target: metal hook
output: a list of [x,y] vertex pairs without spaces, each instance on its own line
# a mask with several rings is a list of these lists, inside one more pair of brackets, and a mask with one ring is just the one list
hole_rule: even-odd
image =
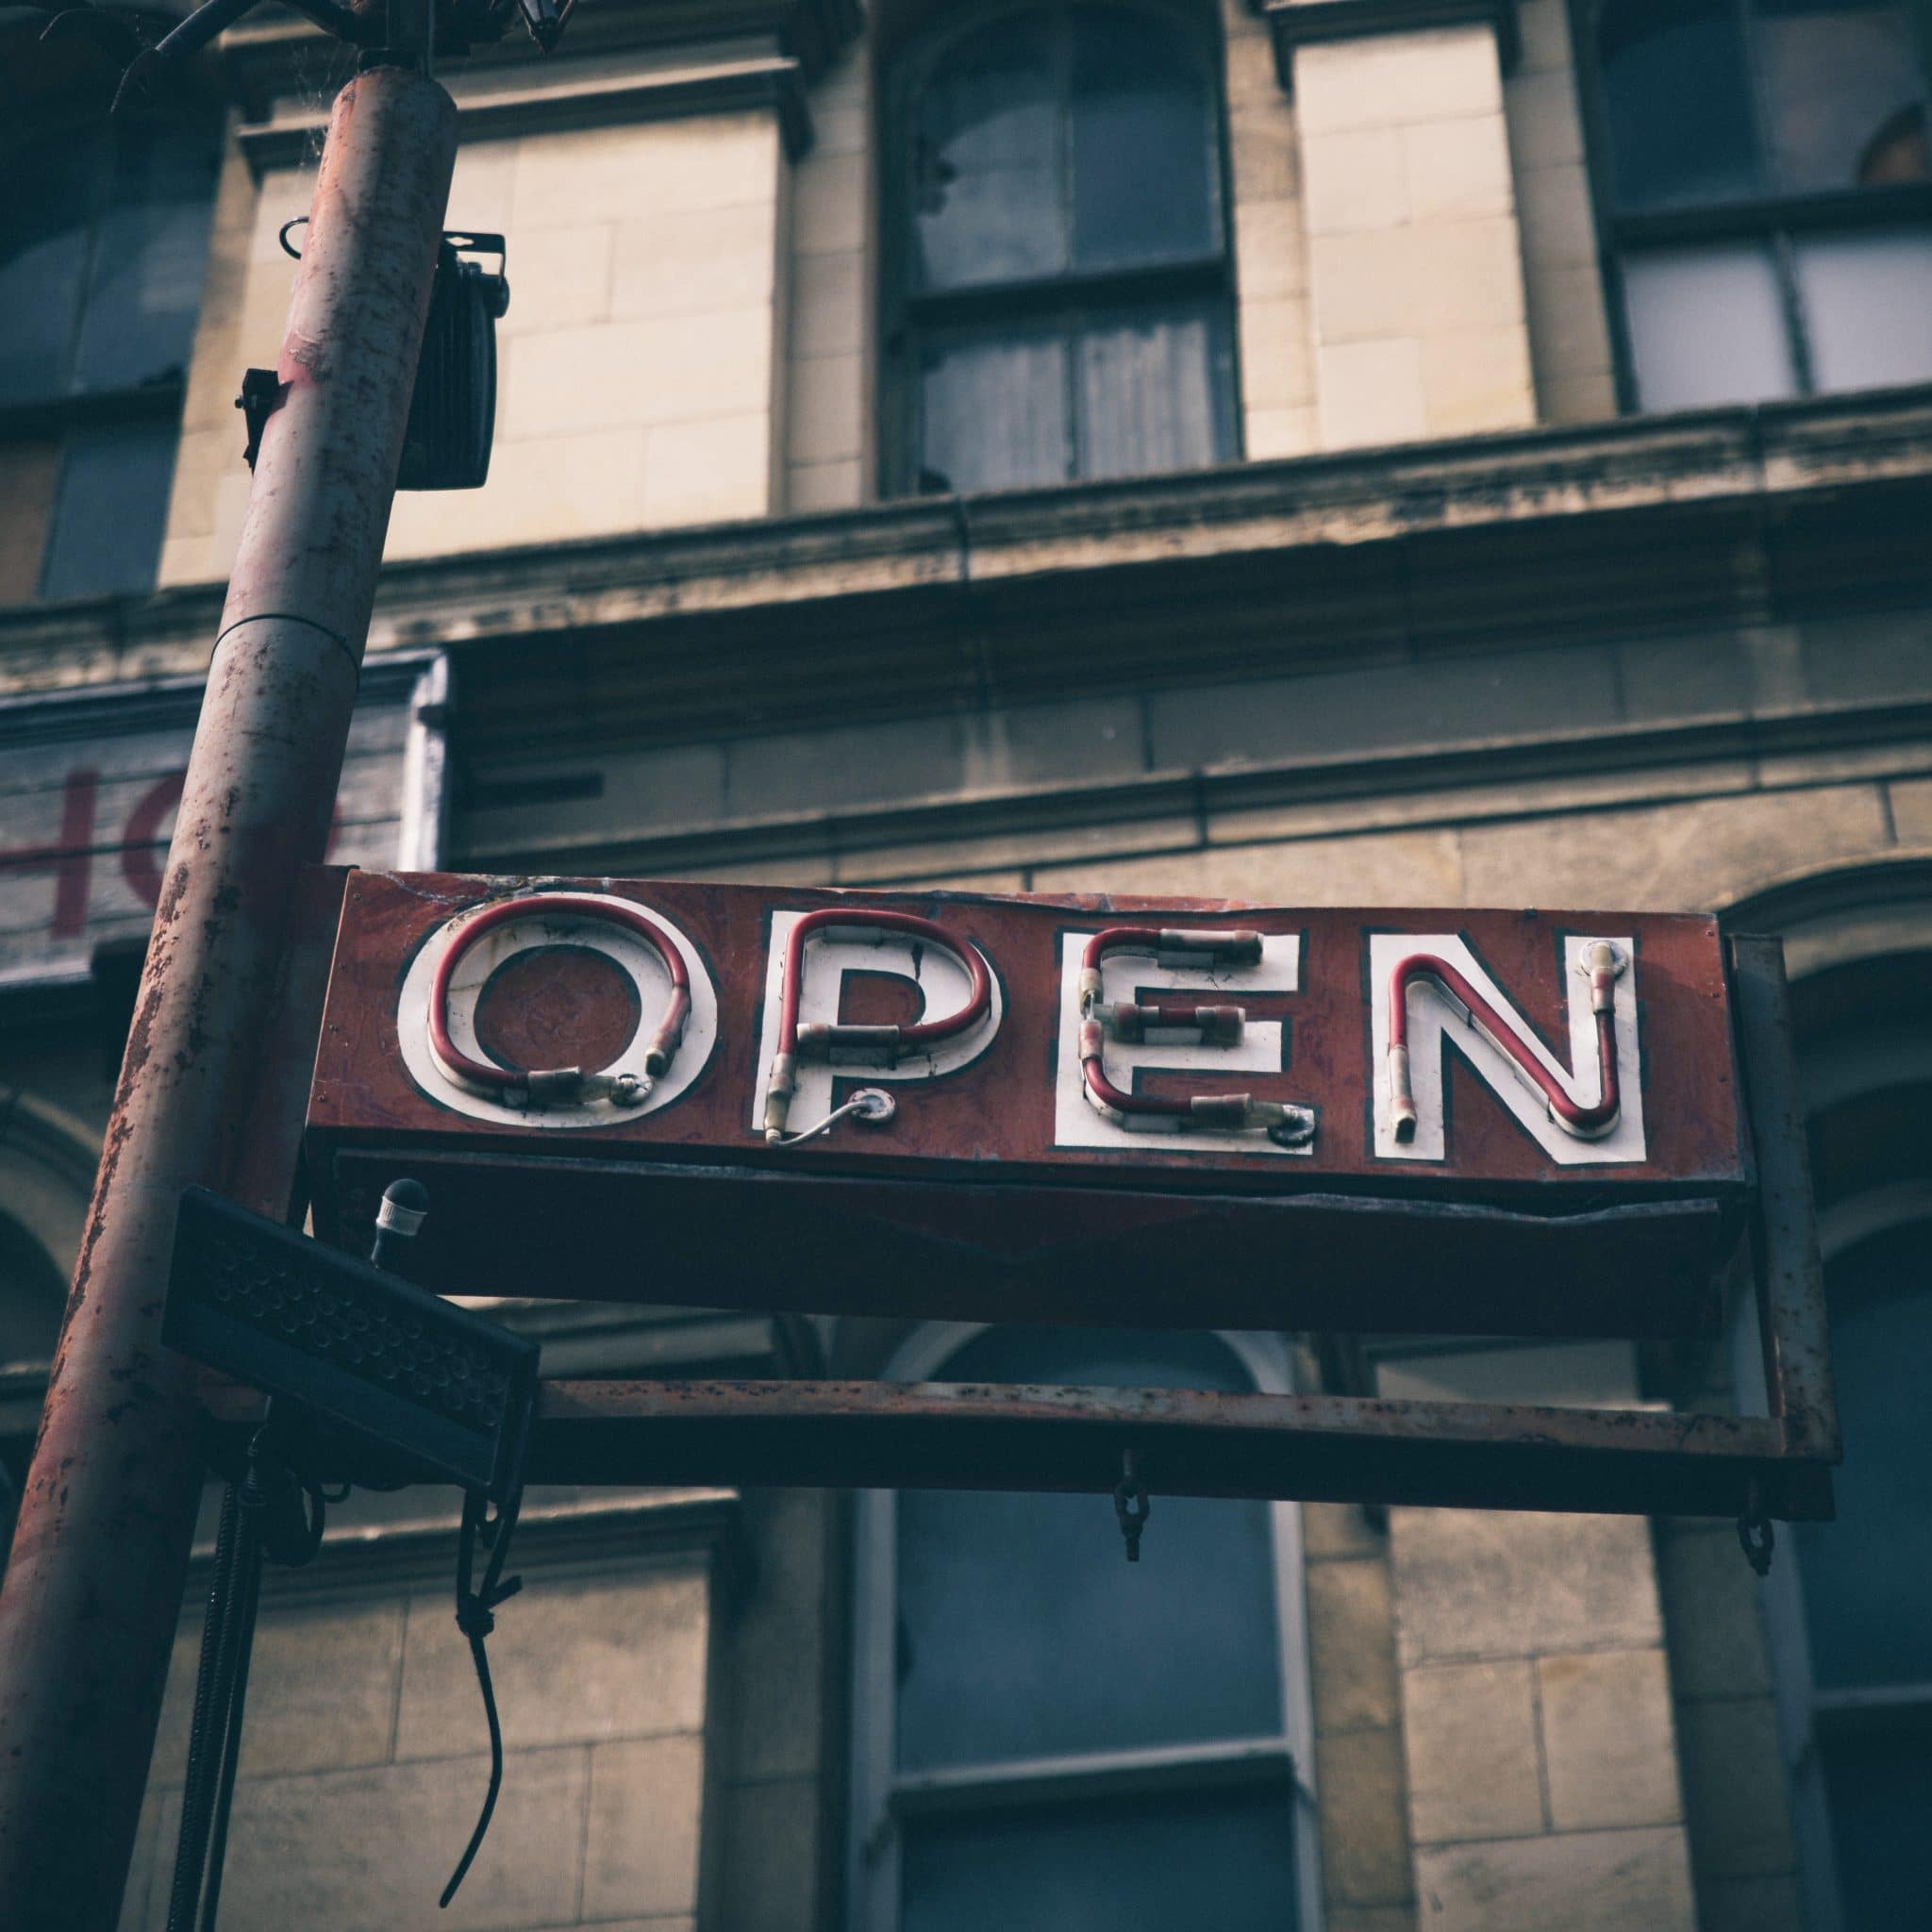
[[1775,1534],[1773,1522],[1763,1510],[1758,1481],[1754,1476],[1747,1484],[1745,1507],[1738,1521],[1737,1528],[1740,1547],[1754,1573],[1761,1579],[1769,1574],[1775,1545]]
[[1118,1523],[1124,1541],[1126,1559],[1130,1562],[1139,1562],[1141,1539],[1151,1510],[1151,1501],[1145,1487],[1139,1481],[1135,1451],[1128,1449],[1123,1453],[1123,1475],[1112,1493]]

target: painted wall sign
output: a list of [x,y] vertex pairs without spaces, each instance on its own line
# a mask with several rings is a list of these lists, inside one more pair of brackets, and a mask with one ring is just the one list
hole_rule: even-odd
[[1713,1278],[1737,1241],[1747,1187],[1724,958],[1713,921],[1689,916],[1302,910],[1156,901],[870,894],[668,883],[510,881],[362,874],[350,880],[310,1110],[321,1224],[353,1245],[384,1184],[408,1171],[432,1187],[448,1285],[468,1292],[583,1294],[581,1268],[632,1270],[638,1298],[714,1305],[1084,1320],[1649,1335],[1702,1329],[1714,1318]]
[[[0,991],[8,984],[84,974],[97,946],[144,941],[161,889],[161,875],[201,701],[200,680],[44,694],[0,703]],[[429,866],[439,859],[443,787],[440,708],[446,695],[446,659],[416,657],[371,659],[364,669],[332,825],[329,858],[338,864]]]

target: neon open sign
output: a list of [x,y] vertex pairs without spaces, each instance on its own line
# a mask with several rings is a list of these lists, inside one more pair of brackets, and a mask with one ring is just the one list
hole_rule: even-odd
[[[892,1229],[871,1246],[939,1288],[973,1277],[961,1307],[1091,1320],[1090,1281],[1127,1283],[1118,1319],[1180,1320],[1191,1292],[1283,1324],[1350,1297],[1356,1328],[1401,1309],[1401,1325],[1655,1334],[1708,1325],[1713,1274],[1736,1241],[1745,1180],[1724,957],[1712,921],[1674,916],[1302,910],[1142,901],[855,894],[667,883],[491,881],[357,874],[349,886],[311,1110],[321,1203],[347,1241],[385,1180],[444,1163],[440,1189],[475,1185],[487,1219],[543,1222],[550,1244],[516,1261],[502,1228],[465,1257],[476,1291],[569,1293],[558,1267],[587,1264],[646,1213],[657,1256],[701,1277],[650,1298],[758,1306],[852,1307],[855,1291],[780,1267],[761,1290],[725,1256],[718,1226],[790,1240],[793,1222]],[[1389,1294],[1374,1259],[1401,1250],[1353,1232],[1367,1207],[1407,1209],[1439,1292]],[[519,1181],[568,1162],[581,1212],[560,1216],[556,1189],[519,1208]],[[1539,1239],[1562,1223],[1567,1281],[1502,1279],[1557,1251]],[[1214,1288],[1250,1256],[1274,1278],[1274,1300]],[[864,1292],[864,1306],[930,1311],[919,1280]],[[1174,1306],[1141,1289],[1160,1255]],[[524,1268],[552,1284],[496,1278]],[[709,1242],[683,1241],[708,1215]]]

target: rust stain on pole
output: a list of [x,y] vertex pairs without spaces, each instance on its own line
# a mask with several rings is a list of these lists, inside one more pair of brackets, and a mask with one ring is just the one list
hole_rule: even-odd
[[287,397],[267,425],[177,820],[139,997],[0,1602],[0,1925],[109,1932],[117,1921],[179,1607],[203,1473],[190,1365],[160,1348],[158,1338],[177,1191],[190,1181],[268,1195],[247,1205],[282,1213],[290,1174],[271,1182],[245,1144],[303,865],[322,856],[370,616],[454,156],[455,110],[441,87],[405,68],[361,74],[337,100],[278,371]]

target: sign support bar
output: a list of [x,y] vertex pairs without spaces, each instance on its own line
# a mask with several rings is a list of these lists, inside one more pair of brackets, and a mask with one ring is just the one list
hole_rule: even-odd
[[787,1484],[842,1487],[943,1487],[1110,1491],[1128,1450],[1152,1491],[1599,1512],[1828,1520],[1833,1512],[1829,1468],[1840,1456],[1782,952],[1776,940],[1743,938],[1731,943],[1745,1094],[1760,1194],[1753,1247],[1771,1412],[1760,1416],[1372,1400],[1346,1396],[860,1382],[553,1381],[541,1390],[529,1474],[538,1482]]
[[1788,1456],[1782,1424],[1769,1418],[1175,1391],[858,1382],[556,1381],[541,1387],[528,1473],[532,1482],[950,1488],[1112,1491],[1128,1448],[1150,1492],[1622,1513],[1741,1516],[1754,1482],[1765,1512],[1784,1520],[1825,1520],[1831,1513],[1829,1476],[1823,1464]]

